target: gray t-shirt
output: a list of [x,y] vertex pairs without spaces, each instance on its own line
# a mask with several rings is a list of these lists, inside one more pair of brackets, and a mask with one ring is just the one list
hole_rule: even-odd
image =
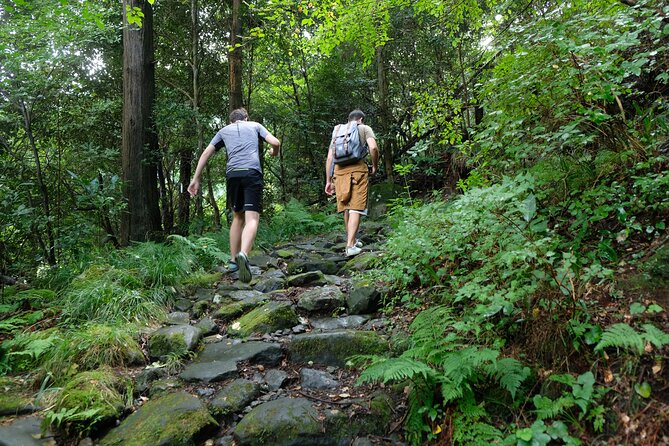
[[264,140],[269,133],[267,129],[259,123],[252,121],[236,121],[219,130],[210,143],[217,151],[224,147],[226,148],[227,156],[227,173],[236,169],[254,169],[262,173],[258,152],[259,137]]

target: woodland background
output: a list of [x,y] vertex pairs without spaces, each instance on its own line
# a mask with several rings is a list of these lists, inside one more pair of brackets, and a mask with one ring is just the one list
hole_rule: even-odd
[[[117,325],[152,319],[155,305],[170,303],[165,288],[227,259],[223,155],[206,168],[204,195],[191,200],[186,190],[199,154],[233,109],[242,106],[283,142],[280,158],[264,160],[267,210],[258,241],[261,248],[283,239],[338,227],[324,192],[324,166],[331,129],[354,108],[362,108],[378,137],[382,161],[375,185],[396,185],[388,222],[394,230],[373,279],[390,287],[386,311],[407,311],[416,316],[408,351],[397,358],[367,358],[363,379],[371,381],[414,381],[406,438],[415,444],[447,437],[455,444],[532,444],[565,443],[657,444],[667,437],[666,317],[669,250],[666,232],[669,201],[669,6],[658,0],[507,1],[503,0],[248,1],[168,0],[144,1],[0,0],[0,271],[3,281],[0,367],[8,374],[37,372],[36,382],[62,383],[72,373],[58,367],[71,360],[63,343],[82,320]],[[98,315],[90,303],[103,289],[130,306]],[[142,261],[185,254],[192,263],[156,265],[154,272],[143,271]],[[134,307],[122,297],[140,291],[148,299]],[[60,330],[58,339],[38,331],[46,326]]]

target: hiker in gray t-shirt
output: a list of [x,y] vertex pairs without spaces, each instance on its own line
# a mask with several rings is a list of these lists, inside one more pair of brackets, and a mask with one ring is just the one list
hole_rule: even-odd
[[226,147],[227,159],[226,178],[227,204],[232,208],[234,215],[230,230],[230,241],[231,259],[229,267],[230,272],[239,271],[239,277],[242,282],[250,282],[251,278],[248,255],[252,248],[256,235],[259,222],[259,216],[262,211],[262,199],[263,177],[259,156],[259,137],[270,143],[269,156],[279,156],[280,141],[258,122],[248,121],[248,114],[244,107],[230,113],[230,124],[218,131],[200,157],[192,180],[188,188],[189,193],[194,197],[199,191],[201,174],[209,158],[222,147]]

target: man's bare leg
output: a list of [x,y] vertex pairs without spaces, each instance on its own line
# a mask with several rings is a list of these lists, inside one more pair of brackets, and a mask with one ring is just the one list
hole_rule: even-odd
[[245,223],[243,229],[241,236],[241,251],[247,254],[251,252],[258,229],[259,221],[260,214],[255,211],[246,211]]
[[360,214],[356,212],[345,211],[347,216],[348,214],[348,218],[345,217],[346,226],[347,230],[347,248],[353,247],[356,243],[356,236],[359,228],[360,220]]
[[245,225],[245,212],[234,212],[233,219],[230,229],[230,238],[229,236],[230,244],[231,257],[233,260],[242,248],[242,235]]

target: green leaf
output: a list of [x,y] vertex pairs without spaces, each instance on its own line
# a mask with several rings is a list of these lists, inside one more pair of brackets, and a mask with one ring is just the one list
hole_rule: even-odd
[[634,302],[630,307],[630,313],[631,315],[635,315],[642,314],[645,310],[646,312],[646,307],[640,303],[636,302]]
[[640,383],[642,384],[636,383],[634,386],[635,392],[643,398],[649,398],[651,394],[651,387],[649,383],[647,382]]
[[523,204],[523,216],[526,222],[528,222],[535,216],[537,208],[536,203],[536,198],[534,194],[530,194],[525,200]]
[[646,312],[654,314],[655,313],[660,313],[664,311],[664,309],[660,306],[656,304],[652,304],[647,308]]
[[532,440],[533,433],[531,428],[526,428],[516,431],[516,437],[520,439],[528,442]]

